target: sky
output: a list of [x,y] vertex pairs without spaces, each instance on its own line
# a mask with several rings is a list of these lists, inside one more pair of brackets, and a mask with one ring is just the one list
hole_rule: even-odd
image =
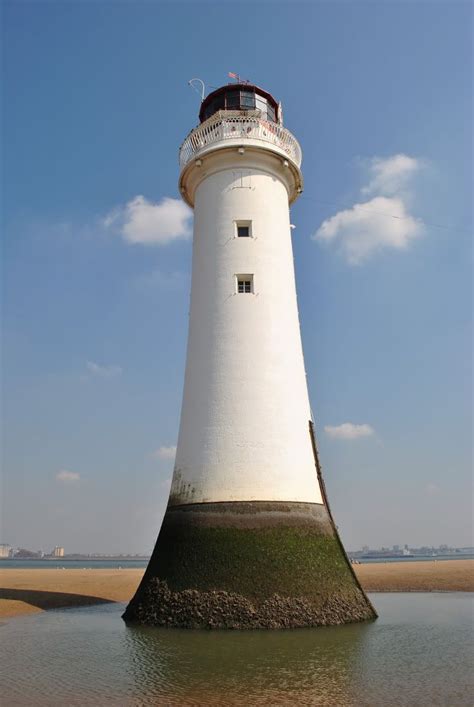
[[472,545],[471,394],[472,8],[470,2],[111,2],[3,2],[3,142],[4,152],[3,228],[3,463],[0,543],[48,551],[60,544],[69,552],[149,553],[155,542],[168,496],[180,415],[188,321],[193,214],[178,200],[178,147],[198,121],[199,97],[187,84],[192,77],[202,78],[207,92],[227,82],[229,70],[264,87],[283,103],[285,124],[302,144],[305,190],[291,212],[297,290],[308,383],[323,469],[333,513],[347,549],[396,545]]

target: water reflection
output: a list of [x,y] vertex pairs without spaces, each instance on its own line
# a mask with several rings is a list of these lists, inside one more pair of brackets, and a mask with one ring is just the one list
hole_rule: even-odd
[[29,707],[99,706],[104,707],[209,706],[312,705],[374,707],[472,706],[472,669],[473,657],[472,594],[380,594],[371,596],[380,618],[369,624],[287,631],[208,632],[126,627],[120,617],[125,605],[108,605],[56,611],[15,619],[0,626],[0,662],[3,674],[1,685],[2,704]]
[[141,627],[127,627],[127,653],[137,696],[141,696],[146,701],[158,696],[170,704],[247,705],[268,704],[276,705],[301,704],[324,705],[352,705],[354,670],[359,663],[358,653],[370,628],[369,624],[290,631],[212,632],[182,631]]

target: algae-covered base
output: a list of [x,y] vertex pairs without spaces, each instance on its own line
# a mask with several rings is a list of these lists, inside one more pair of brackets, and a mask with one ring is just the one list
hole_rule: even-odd
[[124,616],[125,622],[185,628],[288,628],[339,624],[376,618],[374,610],[355,577],[325,506],[318,504],[262,502],[235,502],[231,503],[202,504],[168,508],[154,552],[142,581]]

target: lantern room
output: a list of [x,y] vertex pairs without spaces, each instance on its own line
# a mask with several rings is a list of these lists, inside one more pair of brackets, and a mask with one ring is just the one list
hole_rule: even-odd
[[260,111],[260,117],[264,120],[276,123],[282,122],[279,113],[279,107],[273,96],[264,90],[254,85],[246,83],[233,83],[219,88],[208,95],[202,102],[199,117],[201,123],[203,122],[219,111]]

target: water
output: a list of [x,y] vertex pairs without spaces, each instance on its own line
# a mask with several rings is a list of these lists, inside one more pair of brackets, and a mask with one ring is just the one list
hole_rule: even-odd
[[[66,558],[55,559],[57,560],[31,559],[0,559],[0,569],[62,569],[63,567],[67,569],[89,569],[146,568],[149,558],[137,559],[122,559],[118,558],[110,559],[96,559],[70,560]],[[432,555],[403,557],[373,558],[367,558],[358,560],[363,564],[370,563],[404,562],[409,563],[415,561],[430,561],[439,560],[443,561],[465,559],[474,559],[474,554],[464,553],[457,553],[459,554],[438,555],[434,557]]]
[[127,707],[151,706],[238,705],[320,705],[370,707],[398,706],[417,707],[442,705],[452,707],[472,705],[472,686],[469,682],[473,656],[472,625],[472,595],[463,593],[419,594],[371,594],[380,617],[375,623],[290,631],[216,632],[184,631],[125,626],[119,617],[125,606],[114,604],[54,611],[13,620],[0,626],[3,704],[44,706],[89,705]]
[[441,555],[418,555],[394,557],[358,558],[358,561],[363,564],[370,563],[383,563],[402,562],[406,563],[424,561],[441,561],[474,559],[474,553],[464,553],[451,554]]
[[79,560],[69,560],[63,558],[55,560],[31,559],[2,559],[0,562],[0,569],[63,569],[91,569],[146,568],[149,558],[132,560],[126,559],[122,560],[119,558],[115,559]]

